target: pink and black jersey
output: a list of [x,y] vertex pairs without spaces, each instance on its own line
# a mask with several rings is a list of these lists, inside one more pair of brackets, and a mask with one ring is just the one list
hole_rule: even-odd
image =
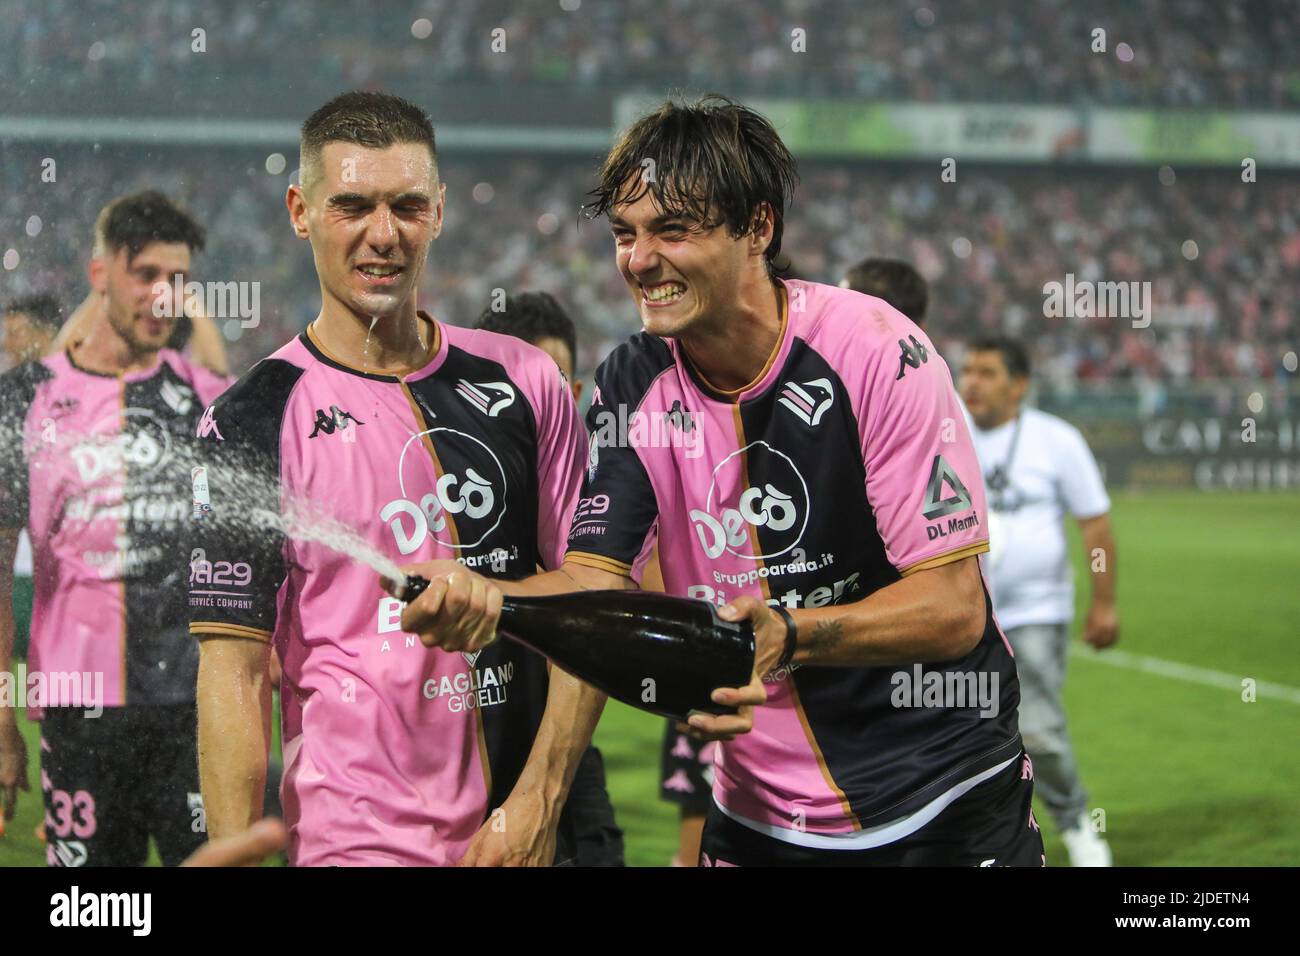
[[[593,434],[580,510],[570,532],[568,560],[638,578],[656,538],[667,592],[723,604],[745,593],[794,609],[855,602],[911,573],[987,551],[985,504],[980,472],[947,367],[919,328],[880,299],[820,284],[787,281],[779,345],[756,382],[734,393],[718,391],[695,371],[675,341],[640,333],[613,352],[598,371],[588,424]],[[714,799],[724,813],[754,829],[808,846],[862,848],[887,843],[921,827],[947,804],[1020,755],[1015,666],[990,610],[981,643],[962,660],[871,668],[799,667],[767,675],[769,704],[755,709],[754,731],[722,745],[716,765]],[[944,707],[933,687],[968,687],[971,707]],[[994,691],[981,707],[976,686]]]
[[[254,367],[209,411],[199,429],[206,449],[205,471],[195,477],[197,559],[191,572],[190,615],[194,632],[272,641],[283,663],[282,711],[285,764],[282,791],[292,862],[299,864],[454,864],[492,809],[503,803],[524,765],[546,702],[546,660],[504,639],[473,655],[431,650],[400,629],[401,604],[384,594],[375,571],[316,539],[334,523],[355,530],[365,544],[399,563],[454,558],[488,577],[519,578],[560,564],[580,482],[584,445],[583,427],[562,374],[548,355],[512,337],[437,324],[429,317],[431,352],[419,369],[400,377],[355,369],[329,355],[309,330]],[[287,517],[288,531],[265,520],[267,509]]]
[[192,513],[187,491],[196,425],[202,411],[226,386],[227,380],[198,367],[173,350],[162,350],[153,369],[112,376],[80,369],[66,352],[9,370],[0,382],[0,526],[28,528],[32,542],[34,591],[28,673],[45,675],[44,706],[82,706],[85,684],[70,675],[102,675],[102,706],[194,703],[198,648],[187,631],[185,544]]

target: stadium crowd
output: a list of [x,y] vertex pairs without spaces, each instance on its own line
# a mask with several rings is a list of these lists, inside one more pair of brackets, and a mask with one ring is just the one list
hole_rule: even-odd
[[[866,5],[857,0],[730,0],[702,5],[689,0],[626,0],[616,3],[570,0],[398,0],[360,18],[341,0],[214,5],[192,0],[42,0],[40,17],[24,16],[27,0],[0,0],[0,54],[8,70],[33,82],[43,98],[56,89],[84,92],[111,86],[127,101],[129,90],[161,90],[178,105],[213,102],[222,94],[209,71],[195,69],[192,30],[202,27],[206,66],[218,68],[228,90],[267,90],[277,78],[319,86],[323,95],[348,87],[388,88],[396,84],[538,86],[615,90],[632,86],[717,88],[736,94],[833,95],[926,101],[1090,102],[1119,105],[1285,108],[1300,105],[1300,5],[1280,0],[1220,3],[1213,0],[1104,0],[1083,6],[1064,0],[913,0],[909,3]],[[1106,30],[1105,54],[1093,50],[1093,30]],[[504,30],[505,51],[492,41],[497,28]],[[800,29],[805,56],[794,53]]]
[[[956,183],[941,183],[936,166],[807,164],[789,216],[785,244],[794,275],[837,283],[848,267],[868,254],[912,260],[931,285],[930,334],[945,353],[983,332],[1008,331],[1029,340],[1043,382],[1063,388],[1077,381],[1261,380],[1290,377],[1282,358],[1296,343],[1293,303],[1300,299],[1300,178],[1271,174],[1245,184],[1234,169],[1178,173],[1164,186],[1153,170],[963,166]],[[185,202],[208,228],[208,249],[197,258],[194,279],[260,283],[257,327],[226,322],[233,368],[241,371],[307,324],[320,306],[308,248],[292,237],[282,201],[295,156],[279,176],[267,173],[265,152],[106,146],[56,149],[57,181],[39,182],[45,150],[23,145],[5,151],[0,215],[6,224],[6,294],[53,292],[70,309],[86,295],[85,268],[95,213],[112,196],[152,186]],[[492,300],[493,289],[550,291],[574,310],[580,323],[580,368],[588,370],[636,326],[635,312],[614,266],[607,227],[577,214],[594,174],[590,164],[571,160],[456,155],[441,161],[448,199],[444,234],[434,247],[422,291],[423,305],[453,324],[470,324]],[[1068,279],[1150,284],[1150,326],[1139,316],[1047,316],[1043,285]]]

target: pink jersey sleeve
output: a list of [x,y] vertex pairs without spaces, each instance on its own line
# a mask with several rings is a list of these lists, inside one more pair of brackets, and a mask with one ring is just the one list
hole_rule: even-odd
[[563,561],[571,522],[579,499],[586,453],[586,436],[569,384],[552,361],[547,356],[545,361],[531,363],[524,379],[537,424],[538,529],[538,549],[548,569],[558,568]]
[[979,466],[948,367],[923,332],[901,315],[880,303],[885,314],[876,316],[873,339],[878,343],[865,367],[859,429],[866,472],[866,490],[889,561],[904,575],[988,550],[985,495]]

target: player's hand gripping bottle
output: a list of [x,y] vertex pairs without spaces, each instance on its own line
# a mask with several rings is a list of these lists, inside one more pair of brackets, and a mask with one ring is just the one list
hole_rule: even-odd
[[[711,702],[710,693],[718,687],[742,687],[750,683],[756,645],[749,621],[729,622],[719,619],[715,607],[707,602],[643,591],[603,590],[533,598],[505,596],[497,631],[549,657],[557,666],[605,693],[636,708],[683,721],[692,710],[716,714],[734,713],[736,709]],[[410,603],[430,584],[427,578],[408,575],[402,599]]]

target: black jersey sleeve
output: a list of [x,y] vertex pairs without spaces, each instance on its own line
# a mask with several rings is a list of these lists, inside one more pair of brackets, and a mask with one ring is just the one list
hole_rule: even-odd
[[0,375],[0,527],[7,529],[20,529],[28,524],[30,493],[29,450],[31,442],[41,440],[41,423],[34,423],[37,431],[32,433],[33,423],[29,423],[30,412],[39,384],[51,375],[45,366],[38,363],[28,363],[16,367]]
[[653,547],[657,531],[658,505],[650,476],[640,454],[627,437],[626,421],[636,412],[657,377],[674,364],[671,354],[661,340],[642,333],[616,349],[596,370],[596,387],[588,413],[589,449],[582,491],[570,528],[566,561],[630,577],[637,582]]
[[286,576],[285,538],[280,515],[281,462],[280,431],[289,396],[303,369],[278,359],[266,359],[257,365],[204,412],[197,430],[198,452],[191,476],[193,496],[193,525],[189,545],[189,613],[191,633],[201,637],[219,636],[269,640],[275,631],[277,602]]

